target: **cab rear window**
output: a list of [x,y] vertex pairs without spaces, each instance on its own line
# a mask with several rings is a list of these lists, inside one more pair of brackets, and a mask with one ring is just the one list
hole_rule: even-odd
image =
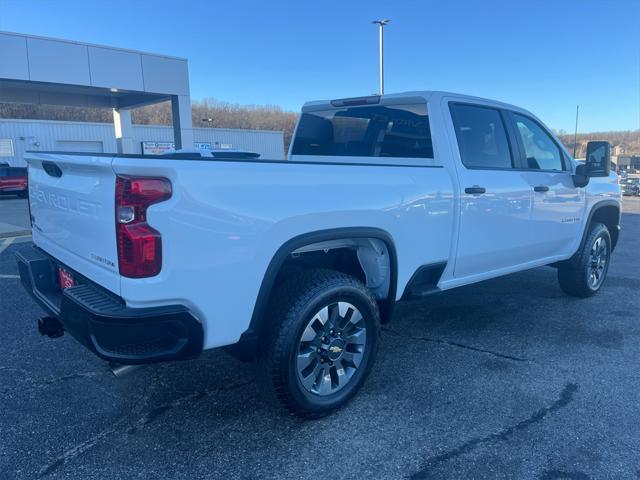
[[292,150],[292,155],[378,157],[415,158],[433,158],[433,149],[429,121],[426,104],[412,104],[410,105],[381,105],[337,108],[323,111],[306,112],[302,114],[296,133]]

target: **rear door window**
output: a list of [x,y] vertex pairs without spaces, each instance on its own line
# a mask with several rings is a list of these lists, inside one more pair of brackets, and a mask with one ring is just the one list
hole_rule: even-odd
[[433,158],[433,149],[429,121],[426,104],[413,104],[409,105],[381,105],[337,108],[323,111],[304,112],[298,125],[292,149],[292,155],[379,157],[414,158]]
[[450,108],[462,162],[467,168],[493,168],[508,169],[513,167],[513,160],[503,119],[500,111],[494,108],[464,104],[451,104]]

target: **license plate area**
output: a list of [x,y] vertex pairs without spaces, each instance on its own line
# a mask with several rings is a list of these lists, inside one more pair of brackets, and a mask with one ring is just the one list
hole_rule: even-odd
[[76,284],[75,278],[73,274],[65,269],[59,266],[58,271],[58,278],[61,291],[66,289],[74,287]]

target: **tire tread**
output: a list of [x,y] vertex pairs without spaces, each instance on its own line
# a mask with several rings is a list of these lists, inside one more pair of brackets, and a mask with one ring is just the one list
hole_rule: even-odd
[[[374,334],[379,335],[380,316],[375,298],[362,282],[354,277],[337,271],[326,269],[310,269],[299,273],[286,280],[274,293],[270,301],[268,312],[268,323],[271,327],[266,333],[259,352],[260,376],[263,390],[267,392],[271,401],[281,405],[291,414],[306,419],[318,418],[326,415],[339,407],[316,411],[301,408],[289,392],[287,376],[287,361],[288,355],[287,334],[295,329],[295,324],[298,319],[297,313],[303,310],[308,303],[319,294],[329,288],[341,286],[355,288],[365,295],[375,307],[375,320],[378,332]],[[366,370],[369,370],[372,362],[371,360]],[[355,393],[356,388],[345,401]],[[375,356],[373,351],[372,361]]]
[[585,240],[579,251],[569,260],[558,268],[558,280],[561,288],[567,295],[583,298],[587,298],[593,296],[602,286],[604,282],[598,287],[598,290],[594,290],[589,287],[585,273],[586,263],[589,259],[590,252],[593,242],[597,236],[601,235],[603,231],[606,233],[606,240],[609,247],[609,262],[611,253],[611,242],[610,235],[606,226],[602,223],[594,222],[589,227],[589,231]]

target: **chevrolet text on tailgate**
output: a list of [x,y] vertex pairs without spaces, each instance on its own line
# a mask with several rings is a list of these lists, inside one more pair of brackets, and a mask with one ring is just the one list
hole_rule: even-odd
[[222,347],[241,359],[257,358],[266,392],[291,412],[306,418],[322,416],[344,404],[361,387],[375,360],[381,324],[391,321],[394,303],[546,264],[557,268],[560,287],[569,295],[588,298],[602,288],[619,234],[621,194],[615,173],[610,173],[609,144],[590,142],[585,163],[577,163],[542,122],[525,110],[494,101],[441,92],[414,92],[308,103],[303,107],[287,161],[267,161],[250,154],[193,154],[182,152],[161,156],[28,152],[29,192],[34,245],[17,252],[21,282],[48,314],[37,322],[41,333],[55,338],[66,331],[101,358],[123,366],[192,358],[206,349]]

